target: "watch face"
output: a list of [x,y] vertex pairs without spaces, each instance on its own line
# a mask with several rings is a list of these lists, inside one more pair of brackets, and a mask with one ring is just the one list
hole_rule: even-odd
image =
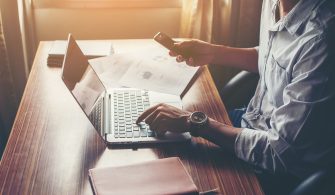
[[206,122],[207,120],[207,115],[205,113],[201,112],[194,112],[193,114],[192,112],[191,118],[190,116],[192,122],[196,124],[202,124]]

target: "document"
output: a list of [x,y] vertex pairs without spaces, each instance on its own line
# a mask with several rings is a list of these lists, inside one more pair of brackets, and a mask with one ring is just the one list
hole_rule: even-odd
[[134,54],[132,58],[133,62],[132,64],[125,73],[120,80],[120,84],[124,86],[136,88],[141,88],[145,89],[164,93],[177,95],[181,95],[197,71],[199,67],[192,67],[188,66],[185,62],[181,63],[176,62],[175,58],[168,55],[168,52],[165,48],[161,49],[154,49],[142,50],[141,52]]
[[133,60],[131,58],[127,53],[122,53],[124,54],[116,54],[105,57],[102,57],[89,60],[89,62],[98,75],[101,80],[102,81],[106,88],[118,88],[123,86],[119,82],[121,78],[132,64]]
[[110,56],[93,59],[89,61],[92,66],[99,76],[107,88],[120,87],[126,87],[137,88],[169,94],[181,96],[198,69],[198,67],[191,67],[184,63],[177,63],[175,59],[169,55],[167,50],[157,45],[159,47],[148,47],[136,52],[122,53],[116,53]]

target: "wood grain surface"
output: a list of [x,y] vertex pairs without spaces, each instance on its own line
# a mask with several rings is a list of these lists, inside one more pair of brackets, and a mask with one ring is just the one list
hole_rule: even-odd
[[[202,191],[218,188],[220,194],[234,195],[243,194],[263,194],[259,184],[252,170],[231,154],[201,138],[192,138],[192,142],[178,144],[148,145],[136,148],[127,147],[119,148],[106,146],[68,91],[60,78],[61,68],[51,68],[47,66],[47,54],[53,42],[41,42],[27,84],[0,166],[0,194],[8,195],[23,194],[43,195],[56,194],[93,194],[88,177],[88,170],[95,167],[123,165],[160,158],[176,156],[180,157],[188,170],[198,188]],[[183,98],[184,108],[191,111],[195,110],[204,111],[211,117],[225,123],[230,124],[225,108],[216,89],[207,67],[203,67],[192,85]],[[144,46],[154,44],[152,40],[113,40],[114,47],[116,52],[133,51]]]

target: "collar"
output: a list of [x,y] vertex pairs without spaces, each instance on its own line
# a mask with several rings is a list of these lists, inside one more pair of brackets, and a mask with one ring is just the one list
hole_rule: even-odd
[[[270,31],[282,31],[285,27],[290,34],[294,35],[305,21],[309,19],[309,15],[311,15],[311,13],[315,8],[319,2],[324,0],[300,0],[294,8],[284,17],[272,26],[270,27]],[[275,14],[277,3],[278,5],[279,0],[272,0],[273,4],[275,8],[271,10],[273,11],[273,15]]]

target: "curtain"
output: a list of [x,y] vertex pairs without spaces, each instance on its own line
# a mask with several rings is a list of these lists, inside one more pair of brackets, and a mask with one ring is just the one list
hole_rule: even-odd
[[[220,44],[224,44],[229,46],[246,47],[252,47],[258,45],[259,28],[260,16],[262,0],[183,0],[183,4],[180,27],[180,37],[194,38],[213,43]],[[212,64],[209,68],[218,89],[220,91],[223,87],[239,70],[234,69]]]
[[220,19],[220,7],[221,0],[184,0],[183,2],[182,11],[180,31],[180,37],[193,38],[201,39],[201,40],[209,42],[213,42],[214,35],[215,30],[219,29],[219,25],[215,25]]
[[32,2],[31,0],[18,0],[18,5],[20,20],[20,27],[22,39],[24,57],[27,65],[28,73],[31,68],[31,66],[33,62],[34,56],[36,52],[37,48],[36,33],[35,34],[34,12]]
[[3,33],[1,13],[0,16],[0,158],[4,148],[6,144],[7,139],[9,135],[12,124],[15,117],[16,112],[18,104],[16,94],[15,95],[13,80],[8,61],[8,56],[6,44]]
[[258,43],[260,16],[262,0],[183,0],[180,28],[180,37],[193,38],[200,39],[208,42],[217,43],[221,43],[232,46],[247,47],[256,46]]
[[234,10],[235,13],[234,18],[235,19],[233,23],[235,29],[234,30],[235,37],[234,38],[234,46],[239,47],[250,47],[257,46],[259,41],[259,31],[261,11],[261,8],[263,0],[231,0],[236,4]]

